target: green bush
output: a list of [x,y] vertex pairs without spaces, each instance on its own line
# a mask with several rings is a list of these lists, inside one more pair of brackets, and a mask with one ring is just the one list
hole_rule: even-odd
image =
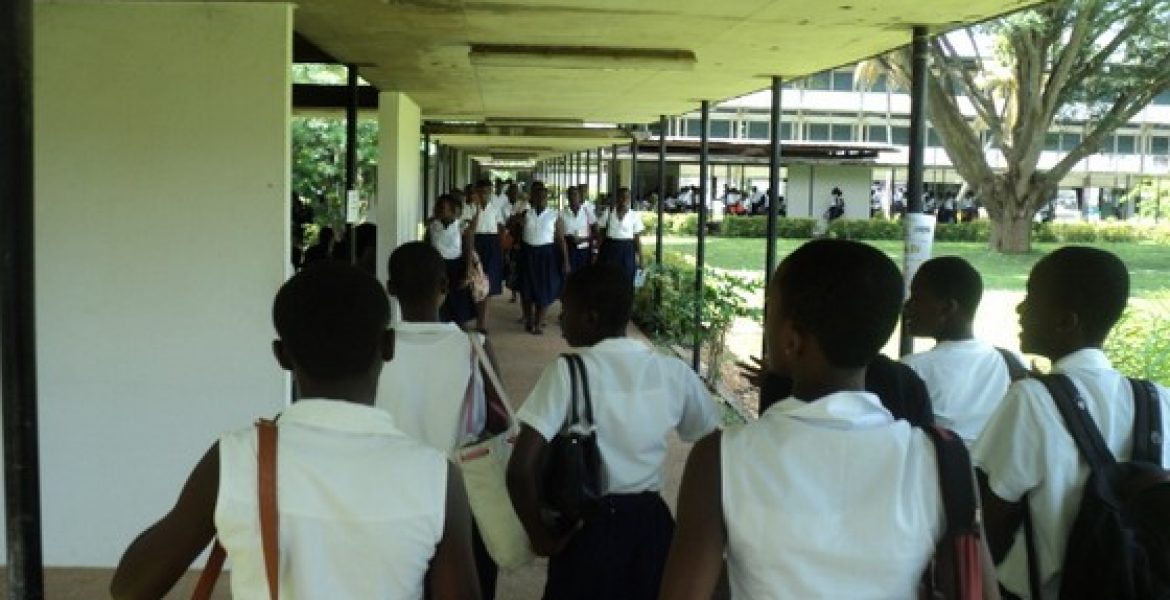
[[1131,305],[1105,342],[1105,350],[1117,369],[1129,376],[1149,379],[1164,385],[1170,385],[1170,319],[1166,316],[1170,310],[1170,292],[1149,304]]
[[[664,233],[672,235],[693,235],[697,234],[698,215],[694,213],[687,213],[685,214],[668,214],[664,215]],[[653,212],[642,212],[641,216],[645,230],[651,234],[656,231],[657,225],[657,215]]]

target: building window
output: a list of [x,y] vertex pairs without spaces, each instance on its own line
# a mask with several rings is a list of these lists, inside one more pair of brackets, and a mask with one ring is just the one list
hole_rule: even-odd
[[1057,133],[1048,133],[1046,136],[1044,150],[1047,151],[1059,151],[1061,143],[1061,134]]
[[732,138],[732,121],[723,119],[712,119],[710,122],[710,138],[715,139],[728,139]]
[[853,140],[853,128],[851,125],[839,124],[832,124],[830,130],[830,138],[832,141],[849,142]]
[[1152,136],[1150,139],[1150,153],[1154,155],[1166,155],[1170,154],[1170,136]]
[[832,90],[832,76],[831,72],[821,72],[808,76],[805,80],[805,89],[810,90]]
[[1070,152],[1080,145],[1083,140],[1083,136],[1078,133],[1065,133],[1061,135],[1061,150],[1064,152]]
[[685,122],[685,135],[688,137],[693,137],[697,138],[701,136],[702,129],[701,124],[702,123],[701,119],[687,119]]
[[813,123],[808,125],[807,130],[807,139],[811,141],[829,141],[831,138],[831,128],[829,124]]
[[867,127],[867,138],[869,142],[885,143],[889,143],[887,127],[883,126],[871,126],[873,125]]
[[892,143],[898,145],[909,146],[910,142],[910,127],[892,127]]
[[928,129],[927,144],[928,147],[934,147],[939,148],[943,147],[941,138],[935,129],[931,128]]
[[1136,153],[1136,136],[1130,135],[1116,135],[1116,153],[1123,155],[1131,155]]
[[765,140],[769,139],[769,122],[765,121],[747,121],[747,137],[750,139],[760,139]]
[[831,72],[831,83],[833,91],[852,91],[854,87],[854,74],[852,70],[840,70]]
[[1167,90],[1154,97],[1151,104],[1160,105],[1170,105],[1170,90]]

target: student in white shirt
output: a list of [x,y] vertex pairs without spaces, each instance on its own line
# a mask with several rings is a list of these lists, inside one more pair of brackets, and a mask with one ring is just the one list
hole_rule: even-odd
[[440,313],[444,320],[463,326],[475,317],[475,306],[471,296],[469,275],[471,270],[471,252],[474,246],[473,235],[477,220],[472,216],[470,221],[460,218],[459,204],[455,197],[449,194],[444,194],[437,199],[434,208],[434,216],[427,222],[424,236],[424,240],[433,246],[443,258],[450,287]]
[[474,211],[474,248],[489,283],[488,297],[475,304],[476,329],[481,332],[486,331],[488,299],[502,293],[504,259],[501,239],[506,227],[507,220],[510,215],[510,207],[505,199],[502,203],[493,196],[489,199],[492,184],[486,179],[478,182],[474,187],[469,203]]
[[603,514],[579,524],[568,524],[562,529],[544,517],[537,489],[541,456],[547,444],[565,426],[570,400],[570,380],[564,358],[549,364],[517,415],[523,426],[508,468],[508,485],[512,500],[537,553],[550,557],[548,579],[544,594],[545,600],[655,599],[674,525],[672,517],[660,495],[669,434],[673,429],[685,441],[693,441],[715,429],[719,420],[716,406],[699,378],[681,361],[624,336],[633,304],[633,285],[614,265],[596,264],[571,274],[563,297],[562,329],[567,342],[583,360],[591,393],[605,495]]
[[[974,338],[973,323],[984,288],[979,273],[964,259],[954,256],[933,258],[922,264],[912,280],[910,297],[905,306],[905,324],[913,337],[932,337],[937,343],[931,350],[905,356],[901,360],[916,371],[926,384],[937,424],[958,433],[969,446],[977,439],[990,416],[999,405],[1012,380],[1012,374],[1004,354],[992,345]],[[1009,354],[1016,371],[1025,371],[1021,358]]]
[[662,599],[707,599],[717,585],[725,550],[732,597],[757,600],[823,598],[913,598],[943,530],[944,521],[935,452],[926,434],[905,421],[895,420],[875,395],[864,391],[865,370],[891,335],[901,311],[903,283],[897,265],[874,247],[843,240],[817,240],[804,245],[784,259],[769,286],[765,332],[768,343],[767,371],[794,378],[791,397],[772,406],[756,422],[709,436],[695,445],[688,460],[678,504],[678,528],[663,580]]
[[592,261],[592,233],[597,221],[586,206],[582,204],[578,188],[571,186],[568,190],[568,207],[561,211],[561,218],[565,225],[566,244],[569,252],[569,269],[570,273],[574,272],[587,265]]
[[[1090,469],[1079,453],[1050,394],[1040,381],[1024,380],[1013,384],[972,450],[979,477],[986,530],[1002,586],[1018,598],[1030,598],[1027,555],[1021,519],[1024,509],[1031,511],[1042,599],[1055,600],[1060,589],[1062,563],[1069,535]],[[1045,356],[1053,361],[1053,371],[1070,377],[1115,459],[1127,461],[1133,447],[1134,395],[1126,377],[1114,369],[1100,348],[1121,315],[1129,297],[1129,277],[1126,267],[1115,255],[1100,249],[1070,246],[1054,251],[1037,262],[1028,277],[1026,298],[1018,305],[1021,351]],[[1163,438],[1169,433],[1170,394],[1159,385]],[[1163,448],[1162,466],[1170,465],[1170,444]]]
[[606,211],[598,222],[599,238],[602,240],[597,262],[614,264],[622,268],[632,282],[638,269],[642,268],[642,251],[640,234],[644,229],[640,214],[630,208],[630,189],[623,187],[618,190],[617,200],[612,208]]
[[[438,313],[448,286],[442,257],[425,242],[409,242],[396,248],[389,258],[387,290],[398,302],[402,319],[394,324],[396,356],[383,370],[378,389],[377,406],[389,412],[404,433],[449,456],[466,442],[466,395],[476,362],[471,344],[473,340],[483,346],[490,358],[492,353],[485,337],[479,333],[468,334],[454,324],[441,322]],[[498,568],[489,555],[480,536],[478,524],[472,519],[473,548],[480,587],[484,600],[495,598]]]
[[547,191],[542,182],[537,181],[532,184],[531,208],[513,217],[519,226],[523,243],[518,261],[522,308],[527,331],[535,335],[542,335],[546,309],[559,298],[564,278],[569,269],[568,255],[564,235],[564,224],[559,212],[547,206]]
[[[278,418],[277,508],[279,516],[279,593],[283,599],[356,598],[418,599],[427,587],[431,598],[460,600],[480,598],[472,558],[469,508],[461,477],[441,453],[402,434],[387,413],[373,406],[382,364],[394,356],[394,332],[387,328],[390,312],[387,296],[373,277],[346,263],[327,261],[304,268],[281,287],[273,304],[273,320],[279,337],[272,346],[277,362],[293,374],[298,397]],[[159,521],[136,538],[124,554],[111,583],[111,596],[117,599],[162,599],[215,536],[224,547],[231,567],[231,590],[235,598],[267,598],[269,593],[261,544],[257,490],[257,437],[254,426],[221,436],[192,471],[174,507]]]

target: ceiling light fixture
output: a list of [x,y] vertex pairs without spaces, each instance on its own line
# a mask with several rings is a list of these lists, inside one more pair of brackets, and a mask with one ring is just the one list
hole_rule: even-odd
[[688,50],[666,49],[547,46],[472,44],[469,51],[469,59],[472,65],[479,67],[501,67],[571,69],[692,71],[697,61],[694,53]]

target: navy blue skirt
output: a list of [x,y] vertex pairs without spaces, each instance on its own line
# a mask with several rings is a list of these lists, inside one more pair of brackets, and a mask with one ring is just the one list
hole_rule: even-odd
[[591,249],[587,247],[585,248],[570,248],[569,251],[570,255],[569,259],[570,267],[570,273],[575,272],[589,264],[591,259]]
[[498,295],[502,293],[502,284],[504,275],[503,264],[503,255],[499,234],[492,234],[476,233],[475,238],[475,250],[490,284],[490,295]]
[[466,278],[466,263],[464,258],[445,260],[446,272],[448,279],[448,292],[440,309],[440,317],[443,321],[462,324],[475,318],[475,309],[470,290],[470,286],[459,287]]
[[633,240],[623,240],[608,238],[601,245],[598,259],[598,263],[608,263],[617,265],[625,271],[631,282],[633,282],[636,270],[635,245]]
[[561,262],[553,244],[534,246],[525,244],[520,256],[520,288],[525,300],[533,303],[540,308],[546,307],[559,299],[561,288]]

